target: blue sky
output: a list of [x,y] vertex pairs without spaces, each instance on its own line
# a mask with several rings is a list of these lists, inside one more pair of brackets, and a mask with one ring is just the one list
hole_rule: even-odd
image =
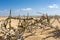
[[47,13],[49,15],[56,15],[54,14],[60,15],[60,0],[0,0],[0,15],[9,15],[9,11],[11,8],[12,12],[12,15],[20,15],[18,14],[22,15],[26,15],[28,13],[31,15],[40,15],[36,12]]

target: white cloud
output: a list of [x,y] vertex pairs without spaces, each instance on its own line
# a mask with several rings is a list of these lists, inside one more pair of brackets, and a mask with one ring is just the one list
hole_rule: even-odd
[[14,13],[18,13],[27,12],[32,11],[32,8],[18,8],[20,9],[16,9],[14,12]]
[[47,7],[52,8],[58,8],[58,5],[56,4],[52,4],[54,5],[50,5]]
[[19,13],[21,10],[22,9],[17,9],[16,8],[15,13]]
[[20,10],[27,11],[29,11],[33,9],[31,8],[24,8]]
[[9,10],[3,9],[5,10],[0,10],[0,16],[8,16],[9,14]]
[[9,13],[9,11],[5,9],[6,10],[0,10],[0,13],[5,13],[3,14],[8,13]]
[[0,10],[0,13],[4,12]]
[[17,8],[19,9],[15,9],[13,12],[13,15],[20,15],[18,14],[23,15],[27,15],[27,13],[30,13],[34,10],[31,8]]

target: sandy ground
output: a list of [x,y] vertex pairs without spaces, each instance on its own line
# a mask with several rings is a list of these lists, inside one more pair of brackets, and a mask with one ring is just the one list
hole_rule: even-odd
[[[30,36],[24,40],[40,40],[50,34],[47,34],[48,32],[53,30],[55,29],[53,29],[46,31],[43,32],[43,35],[39,35],[41,34],[41,30],[43,29],[36,29],[35,32],[36,32],[35,35],[31,36]],[[18,20],[16,20],[12,19],[12,24],[11,22],[12,27],[17,28],[18,22]],[[60,28],[60,24],[56,19],[55,22],[51,25],[55,26],[59,26],[59,30]],[[4,20],[8,17],[0,17],[0,25],[3,21]],[[45,40],[60,40],[59,38],[56,39],[52,37],[49,38]],[[24,33],[24,35],[28,35],[30,33]],[[51,19],[51,23],[53,20],[55,19]],[[8,26],[8,25],[7,24],[7,26]],[[1,31],[1,30],[0,29],[0,31]]]

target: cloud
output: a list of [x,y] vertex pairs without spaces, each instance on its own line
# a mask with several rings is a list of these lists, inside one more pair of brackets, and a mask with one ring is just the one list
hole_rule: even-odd
[[5,13],[3,14],[8,13],[9,13],[9,11],[5,9],[4,10],[0,10],[0,13]]
[[17,9],[16,9],[13,11],[13,15],[18,15],[16,16],[21,15],[27,15],[27,13],[32,13],[33,9],[31,8],[19,8]]
[[0,10],[0,13],[4,12]]
[[22,9],[17,9],[16,8],[15,13],[19,13],[21,10]]
[[13,12],[15,13],[19,13],[28,12],[32,11],[32,8],[21,8],[17,9]]
[[48,6],[50,8],[58,8],[58,5],[57,4],[53,4]]
[[5,9],[4,10],[0,10],[0,16],[8,16],[9,15],[9,11]]
[[27,11],[29,11],[33,9],[31,8],[24,8],[20,10]]

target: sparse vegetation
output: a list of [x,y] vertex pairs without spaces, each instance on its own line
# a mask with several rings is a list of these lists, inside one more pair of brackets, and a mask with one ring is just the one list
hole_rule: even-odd
[[[12,14],[10,9],[10,14],[8,18],[4,20],[2,24],[1,23],[1,27],[0,27],[2,31],[0,33],[4,34],[0,37],[0,40],[25,40],[25,38],[36,35],[36,31],[34,30],[39,29],[41,29],[42,31],[39,30],[41,34],[39,35],[43,35],[43,32],[46,31],[53,29],[55,29],[55,30],[48,33],[49,34],[53,33],[54,34],[41,39],[42,40],[44,40],[50,37],[59,38],[60,37],[59,32],[60,34],[60,29],[57,28],[52,25],[57,18],[57,20],[60,24],[59,17],[60,16],[55,16],[53,17],[49,16],[46,14],[47,15],[43,15],[38,19],[34,19],[34,17],[29,17],[29,13],[26,17],[25,15],[23,19],[20,15],[17,17],[12,17]],[[18,20],[18,24],[16,30],[13,26],[12,28],[11,22],[13,21],[11,21],[13,18],[14,20],[17,19]],[[24,36],[25,31],[26,32],[30,33],[31,34],[27,35]],[[49,22],[53,19],[56,19],[52,22]],[[14,34],[11,33],[11,29],[12,30]],[[9,24],[9,27],[6,26]],[[43,29],[44,30],[42,30],[42,29]]]

